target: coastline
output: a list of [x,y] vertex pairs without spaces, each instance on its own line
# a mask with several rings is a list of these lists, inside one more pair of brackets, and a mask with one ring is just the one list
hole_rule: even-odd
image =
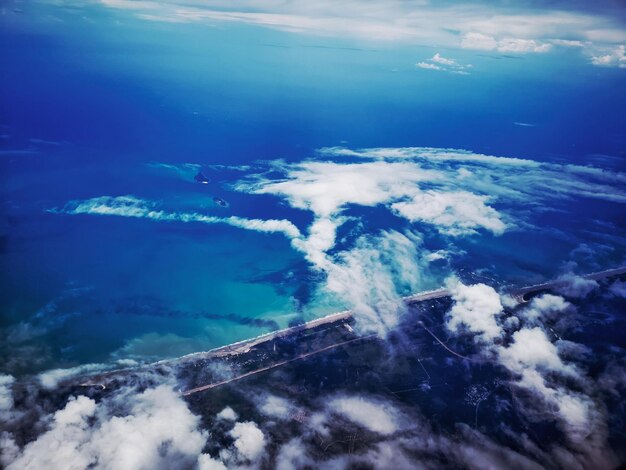
[[[192,353],[176,358],[159,361],[151,364],[155,366],[162,364],[215,357],[224,357],[248,352],[255,346],[277,339],[324,325],[329,325],[338,322],[346,322],[352,320],[354,313],[350,310],[345,310],[311,320],[302,324],[271,332],[208,350]],[[545,283],[507,290],[506,293],[512,296],[521,302],[528,302],[527,295],[560,287],[567,285],[568,280],[558,278]],[[432,290],[420,292],[403,297],[402,300],[407,306],[429,300],[448,297],[452,294],[446,287]],[[596,281],[607,278],[615,277],[626,274],[626,266],[583,275],[579,278]]]
[[[271,332],[218,347],[205,351],[200,351],[174,358],[167,359],[130,368],[116,369],[81,377],[88,379],[81,382],[80,386],[103,386],[102,381],[111,376],[164,366],[175,365],[217,358],[236,357],[249,352],[254,348],[277,339],[293,336],[323,326],[331,327],[345,325],[351,329],[348,324],[355,318],[352,310],[345,310],[311,320],[302,324]],[[528,296],[567,285],[569,279],[558,278],[545,283],[518,288],[505,289],[504,293],[512,296],[520,303],[530,302]],[[431,300],[450,297],[450,291],[445,288],[440,288],[409,295],[401,299],[408,306]],[[626,265],[618,268],[577,276],[583,279],[596,281],[626,275]]]

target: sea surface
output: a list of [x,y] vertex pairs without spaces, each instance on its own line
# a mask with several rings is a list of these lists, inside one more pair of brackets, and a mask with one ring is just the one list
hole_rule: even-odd
[[[318,149],[336,146],[350,149],[421,147],[464,149],[474,153],[561,165],[593,166],[612,174],[625,169],[626,94],[619,91],[624,71],[576,67],[568,50],[545,56],[508,56],[470,51],[453,51],[457,60],[474,64],[470,76],[417,74],[414,63],[434,50],[421,46],[388,47],[363,41],[311,37],[235,24],[213,26],[144,21],[122,11],[91,4],[78,10],[33,2],[0,17],[0,62],[0,102],[0,372],[19,375],[92,363],[125,364],[158,360],[216,347],[348,307],[342,300],[319,294],[324,278],[281,233],[262,233],[227,225],[68,213],[68,204],[100,197],[131,196],[157,204],[160,210],[252,219],[289,219],[304,233],[314,217],[308,211],[293,207],[278,195],[245,193],[237,189],[241,180],[273,171],[269,161],[290,165],[310,159],[324,161]],[[620,202],[570,196],[532,217],[532,227],[519,226],[498,236],[484,232],[454,241],[458,257],[432,267],[416,288],[437,288],[454,272],[464,280],[501,285],[528,285],[555,277],[571,267],[579,273],[616,267],[624,263],[626,218]],[[405,230],[407,223],[378,207],[354,207],[345,212],[351,219],[339,231],[335,253],[353,246],[350,231]],[[448,241],[426,225],[413,225],[430,251],[448,248]],[[200,172],[208,181],[204,184],[193,179]]]

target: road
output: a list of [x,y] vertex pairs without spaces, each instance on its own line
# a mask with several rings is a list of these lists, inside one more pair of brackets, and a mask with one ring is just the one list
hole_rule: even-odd
[[355,338],[331,345],[325,347],[311,352],[301,354],[293,358],[277,362],[272,364],[223,381],[208,384],[201,386],[182,392],[182,396],[187,396],[224,385],[264,372],[293,362],[298,361],[317,354],[340,347],[341,346],[358,341],[361,341],[375,337],[377,335],[369,335],[367,336],[359,337]]

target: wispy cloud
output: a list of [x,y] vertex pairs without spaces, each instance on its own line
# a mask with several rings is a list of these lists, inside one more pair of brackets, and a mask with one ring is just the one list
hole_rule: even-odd
[[137,198],[129,195],[116,197],[104,196],[82,201],[69,202],[60,212],[74,215],[83,214],[104,215],[137,218],[144,218],[159,221],[214,224],[224,224],[255,231],[270,233],[282,233],[290,238],[296,238],[300,236],[300,231],[294,224],[286,220],[274,220],[250,219],[233,216],[227,217],[221,217],[209,216],[194,212],[170,212],[157,209],[154,203]]
[[606,67],[611,67],[626,68],[626,46],[621,45],[609,50],[605,52],[607,53],[592,56],[591,60],[594,65]]
[[477,32],[471,32],[464,35],[461,42],[461,47],[467,49],[496,51],[504,53],[542,53],[550,51],[552,47],[551,43],[538,41],[533,39],[513,38],[509,37],[498,39],[490,35]]
[[435,64],[424,62],[419,62],[415,65],[418,67],[423,69],[436,70],[443,70],[442,67],[439,66]]
[[[528,226],[530,214],[544,206],[552,207],[555,201],[573,200],[582,197],[626,204],[626,175],[590,167],[539,162],[525,159],[487,155],[460,150],[415,147],[362,149],[332,148],[319,149],[318,155],[331,160],[309,160],[291,163],[281,161],[267,162],[265,171],[259,172],[256,167],[241,179],[232,183],[231,188],[244,193],[270,195],[281,199],[293,208],[311,213],[312,221],[308,227],[300,228],[288,218],[263,220],[235,216],[221,217],[193,212],[168,211],[159,203],[130,196],[102,197],[68,203],[60,212],[74,215],[85,214],[142,218],[164,222],[226,224],[244,229],[286,235],[295,250],[302,253],[313,269],[325,276],[318,287],[325,294],[331,294],[359,314],[360,328],[384,336],[384,332],[395,325],[402,313],[401,291],[418,289],[421,284],[420,272],[425,272],[429,263],[438,259],[421,246],[421,234],[434,231],[445,238],[454,252],[454,239],[487,234],[498,236],[509,230]],[[337,233],[348,220],[359,221],[361,216],[354,209],[360,207],[381,207],[405,223],[399,232],[388,227],[376,234],[366,235],[358,225],[337,251]],[[435,57],[438,63],[453,61],[439,55]]]
[[468,69],[473,66],[470,64],[463,65],[456,60],[446,58],[437,53],[425,62],[418,62],[416,65],[418,68],[449,72],[454,74],[469,75]]
[[506,53],[545,53],[556,47],[577,46],[584,50],[590,47],[617,47],[626,41],[622,16],[612,14],[612,9],[577,9],[576,3],[567,9],[549,8],[512,7],[505,2],[493,3],[471,3],[440,6],[422,0],[402,1],[398,0],[365,2],[351,1],[338,4],[329,0],[318,1],[313,4],[293,1],[278,3],[272,0],[238,0],[226,3],[219,0],[210,0],[202,3],[172,0],[162,2],[122,0],[100,0],[106,7],[129,11],[141,18],[149,21],[188,22],[212,24],[225,23],[245,23],[289,32],[335,37],[352,37],[361,40],[412,42],[439,47],[457,47],[480,50],[491,50]]

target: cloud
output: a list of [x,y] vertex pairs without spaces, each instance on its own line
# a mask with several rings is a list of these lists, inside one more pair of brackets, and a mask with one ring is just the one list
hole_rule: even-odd
[[67,204],[60,212],[74,215],[85,214],[117,216],[135,218],[145,218],[158,221],[173,222],[217,224],[224,224],[250,230],[268,233],[282,233],[290,238],[299,237],[300,233],[297,227],[289,221],[272,219],[268,220],[256,219],[248,219],[234,216],[228,217],[221,217],[209,216],[193,212],[169,212],[155,209],[155,204],[132,196],[103,196],[81,201],[74,201]]
[[[7,470],[30,468],[86,468],[90,467],[127,469],[142,468],[171,468],[175,466],[193,466],[203,447],[207,436],[198,429],[199,419],[189,411],[184,401],[166,384],[137,394],[128,389],[111,398],[116,403],[108,402],[96,403],[93,399],[82,396],[70,399],[64,408],[55,413],[47,431],[23,448],[7,466]],[[11,439],[5,435],[4,440]]]
[[469,75],[466,69],[471,68],[472,64],[464,65],[460,64],[455,60],[446,58],[437,53],[432,58],[428,59],[428,62],[420,62],[416,64],[416,66],[423,69],[427,69],[441,71],[449,72],[454,74]]
[[318,150],[318,153],[323,156],[346,157],[354,157],[379,160],[387,160],[392,161],[397,160],[450,161],[470,163],[477,163],[503,165],[510,165],[527,167],[534,166],[539,166],[542,164],[536,161],[518,158],[493,156],[483,154],[479,154],[466,150],[458,149],[423,147],[405,147],[353,149],[349,149],[344,147],[325,147]]
[[[577,370],[572,365],[566,364],[561,360],[555,345],[551,343],[542,328],[536,327],[530,329],[521,329],[513,334],[513,342],[506,348],[502,347],[498,349],[499,359],[502,364],[520,378],[513,383],[517,386],[533,392],[545,404],[554,406],[569,438],[577,441],[581,441],[592,432],[597,411],[593,402],[589,397],[572,390],[549,379],[552,373],[556,373],[562,376],[576,379],[580,378]],[[549,384],[548,379],[554,382]]]
[[557,280],[562,283],[556,290],[563,295],[570,298],[585,298],[598,287],[598,283],[596,281],[579,276],[572,273],[567,273],[558,277]]
[[494,289],[484,284],[479,284],[467,286],[452,278],[448,283],[448,288],[454,301],[454,305],[448,313],[446,320],[446,326],[448,330],[457,334],[465,330],[475,334],[475,340],[491,343],[503,333],[496,320],[497,316],[502,313],[503,307],[498,294]]
[[265,437],[263,433],[259,428],[255,422],[237,422],[229,435],[235,439],[234,446],[237,451],[239,460],[242,461],[249,461],[253,462],[257,460],[262,456],[265,446]]
[[609,291],[612,295],[619,297],[626,298],[626,282],[622,281],[616,281],[610,286]]
[[577,366],[564,360],[564,356],[579,359],[589,353],[574,343],[559,340],[555,343],[550,340],[547,331],[554,337],[554,331],[549,325],[572,306],[561,297],[547,294],[534,298],[528,306],[509,306],[515,311],[513,316],[504,316],[498,294],[486,285],[464,286],[456,281],[452,281],[451,290],[455,303],[447,314],[447,328],[456,334],[466,330],[474,334],[486,357],[492,357],[511,374],[510,384],[517,389],[523,391],[518,406],[529,418],[555,419],[572,442],[581,443],[591,435],[596,436],[587,451],[594,453],[592,447],[603,447],[605,421],[601,411],[589,394],[593,386]]
[[497,39],[489,35],[477,32],[469,32],[463,36],[461,43],[461,47],[465,49],[496,51],[504,53],[544,53],[549,51],[553,48],[551,43],[538,41],[533,39],[529,39],[506,37]]
[[329,259],[324,268],[327,274],[326,284],[320,290],[322,296],[332,295],[336,297],[352,310],[356,321],[356,329],[363,334],[374,333],[384,338],[389,331],[397,325],[406,308],[401,296],[417,290],[426,272],[426,261],[420,257],[425,253],[418,251],[422,241],[416,235],[387,231],[376,237],[364,236],[358,239],[354,248],[340,253]]
[[328,405],[328,409],[369,430],[380,434],[387,435],[394,433],[400,428],[398,421],[398,411],[390,404],[373,399],[361,396],[354,397],[340,397],[331,400]]
[[82,375],[93,373],[109,369],[114,366],[106,364],[84,364],[72,368],[60,369],[62,368],[48,370],[39,374],[38,377],[40,384],[46,389],[50,390],[56,388],[59,383],[68,379]]
[[264,400],[260,407],[260,411],[265,415],[271,417],[283,419],[287,419],[293,411],[293,410],[289,401],[283,398],[272,395],[268,395]]
[[474,32],[469,32],[464,35],[461,42],[461,47],[466,49],[487,50],[494,50],[498,48],[498,43],[494,37],[485,34]]
[[[542,207],[552,207],[555,201],[584,197],[615,202],[626,202],[626,174],[577,165],[548,163],[512,157],[501,157],[475,153],[465,150],[414,147],[358,149],[332,147],[318,150],[318,159],[290,163],[275,161],[253,167],[239,180],[231,184],[232,189],[252,195],[269,195],[281,199],[291,207],[312,214],[312,222],[301,230],[289,219],[249,219],[236,216],[218,217],[192,212],[168,211],[164,203],[146,201],[133,196],[103,197],[71,202],[57,212],[142,218],[165,222],[202,223],[220,223],[255,231],[284,234],[321,277],[317,295],[328,295],[356,312],[360,331],[383,334],[396,324],[403,311],[400,293],[423,286],[423,277],[415,274],[427,267],[430,253],[422,247],[422,233],[435,231],[449,239],[473,236],[485,231],[497,236],[509,230],[531,226],[527,217]],[[364,229],[359,207],[378,207],[408,222],[398,230],[384,230],[372,236],[360,236]],[[348,235],[343,234],[338,247],[338,233],[348,221],[355,224]],[[448,64],[454,60],[435,54],[432,63]],[[388,251],[390,246],[403,255],[404,259]],[[408,275],[400,275],[399,265]]]
[[580,4],[552,5],[543,8],[535,5],[512,5],[507,2],[437,5],[424,1],[376,0],[369,2],[349,1],[340,5],[330,0],[321,0],[314,3],[236,0],[228,3],[219,0],[210,0],[202,3],[177,0],[162,1],[101,0],[102,4],[110,8],[125,10],[144,20],[177,23],[196,23],[209,25],[235,23],[242,23],[294,33],[327,37],[345,37],[368,41],[409,43],[440,47],[458,47],[483,50],[498,50],[502,52],[541,53],[550,50],[553,44],[568,47],[575,45],[581,49],[600,46],[617,46],[625,40],[623,15],[616,15],[613,9],[595,4],[593,9],[581,8]]
[[13,409],[14,403],[13,392],[12,388],[15,380],[13,376],[5,374],[0,374],[0,421],[7,422],[12,419],[14,410]]
[[237,417],[237,413],[230,407],[226,407],[219,413],[216,416],[217,419],[229,421],[236,421]]
[[526,53],[530,52],[541,53],[551,51],[552,45],[548,43],[543,43],[530,39],[508,38],[504,38],[498,42],[497,50],[500,52]]
[[591,62],[593,65],[605,67],[611,67],[626,68],[626,46],[622,44],[614,48],[609,50],[604,54],[596,55],[591,57]]
[[237,190],[255,194],[270,194],[283,197],[294,208],[311,211],[316,218],[309,228],[308,238],[294,241],[294,247],[304,252],[311,263],[323,269],[329,262],[325,254],[335,243],[336,230],[344,221],[342,214],[348,205],[375,206],[393,201],[413,194],[420,189],[416,186],[421,182],[440,179],[442,174],[403,162],[392,163],[382,162],[369,162],[353,164],[341,164],[330,162],[309,161],[291,165],[280,165],[275,168],[286,176],[277,181],[260,176],[247,181],[240,182],[235,186]]
[[[626,181],[626,173],[605,170],[588,166],[542,162],[512,157],[501,157],[474,153],[466,150],[414,147],[394,148],[348,149],[340,147],[320,148],[320,154],[324,156],[351,157],[392,162],[400,161],[409,162],[435,170],[440,175],[447,175],[448,181],[447,187],[485,194],[513,203],[542,200],[546,201],[577,197],[585,197],[622,203],[626,202],[626,193],[622,188]],[[452,172],[463,172],[460,178]]]
[[550,371],[562,371],[566,369],[558,355],[556,347],[550,342],[542,329],[538,327],[530,329],[522,329],[514,333],[512,337],[513,341],[511,345],[500,350],[500,356],[501,362],[507,366],[510,370],[521,373],[524,369],[531,368],[533,369],[540,368]]
[[227,470],[227,467],[219,460],[214,459],[209,455],[203,454],[198,457],[198,470]]
[[307,455],[305,443],[299,438],[294,438],[282,446],[280,449],[276,459],[276,470],[292,470],[298,468],[314,468],[315,462]]
[[506,227],[497,211],[484,203],[490,198],[466,192],[438,192],[430,190],[417,194],[410,200],[395,203],[391,205],[392,210],[412,222],[420,221],[432,224],[442,233],[454,236],[475,234],[477,228],[483,228],[499,235],[505,231]]
[[445,70],[441,68],[443,67],[438,66],[438,65],[425,62],[420,62],[416,64],[416,66],[423,69],[436,70]]
[[430,59],[434,62],[444,65],[449,65],[447,66],[455,65],[456,61],[455,60],[447,59],[443,57],[438,53],[437,53]]
[[521,309],[518,315],[530,324],[535,324],[539,321],[552,320],[559,314],[570,308],[571,304],[565,301],[562,297],[549,294],[544,294],[532,299],[529,306]]

